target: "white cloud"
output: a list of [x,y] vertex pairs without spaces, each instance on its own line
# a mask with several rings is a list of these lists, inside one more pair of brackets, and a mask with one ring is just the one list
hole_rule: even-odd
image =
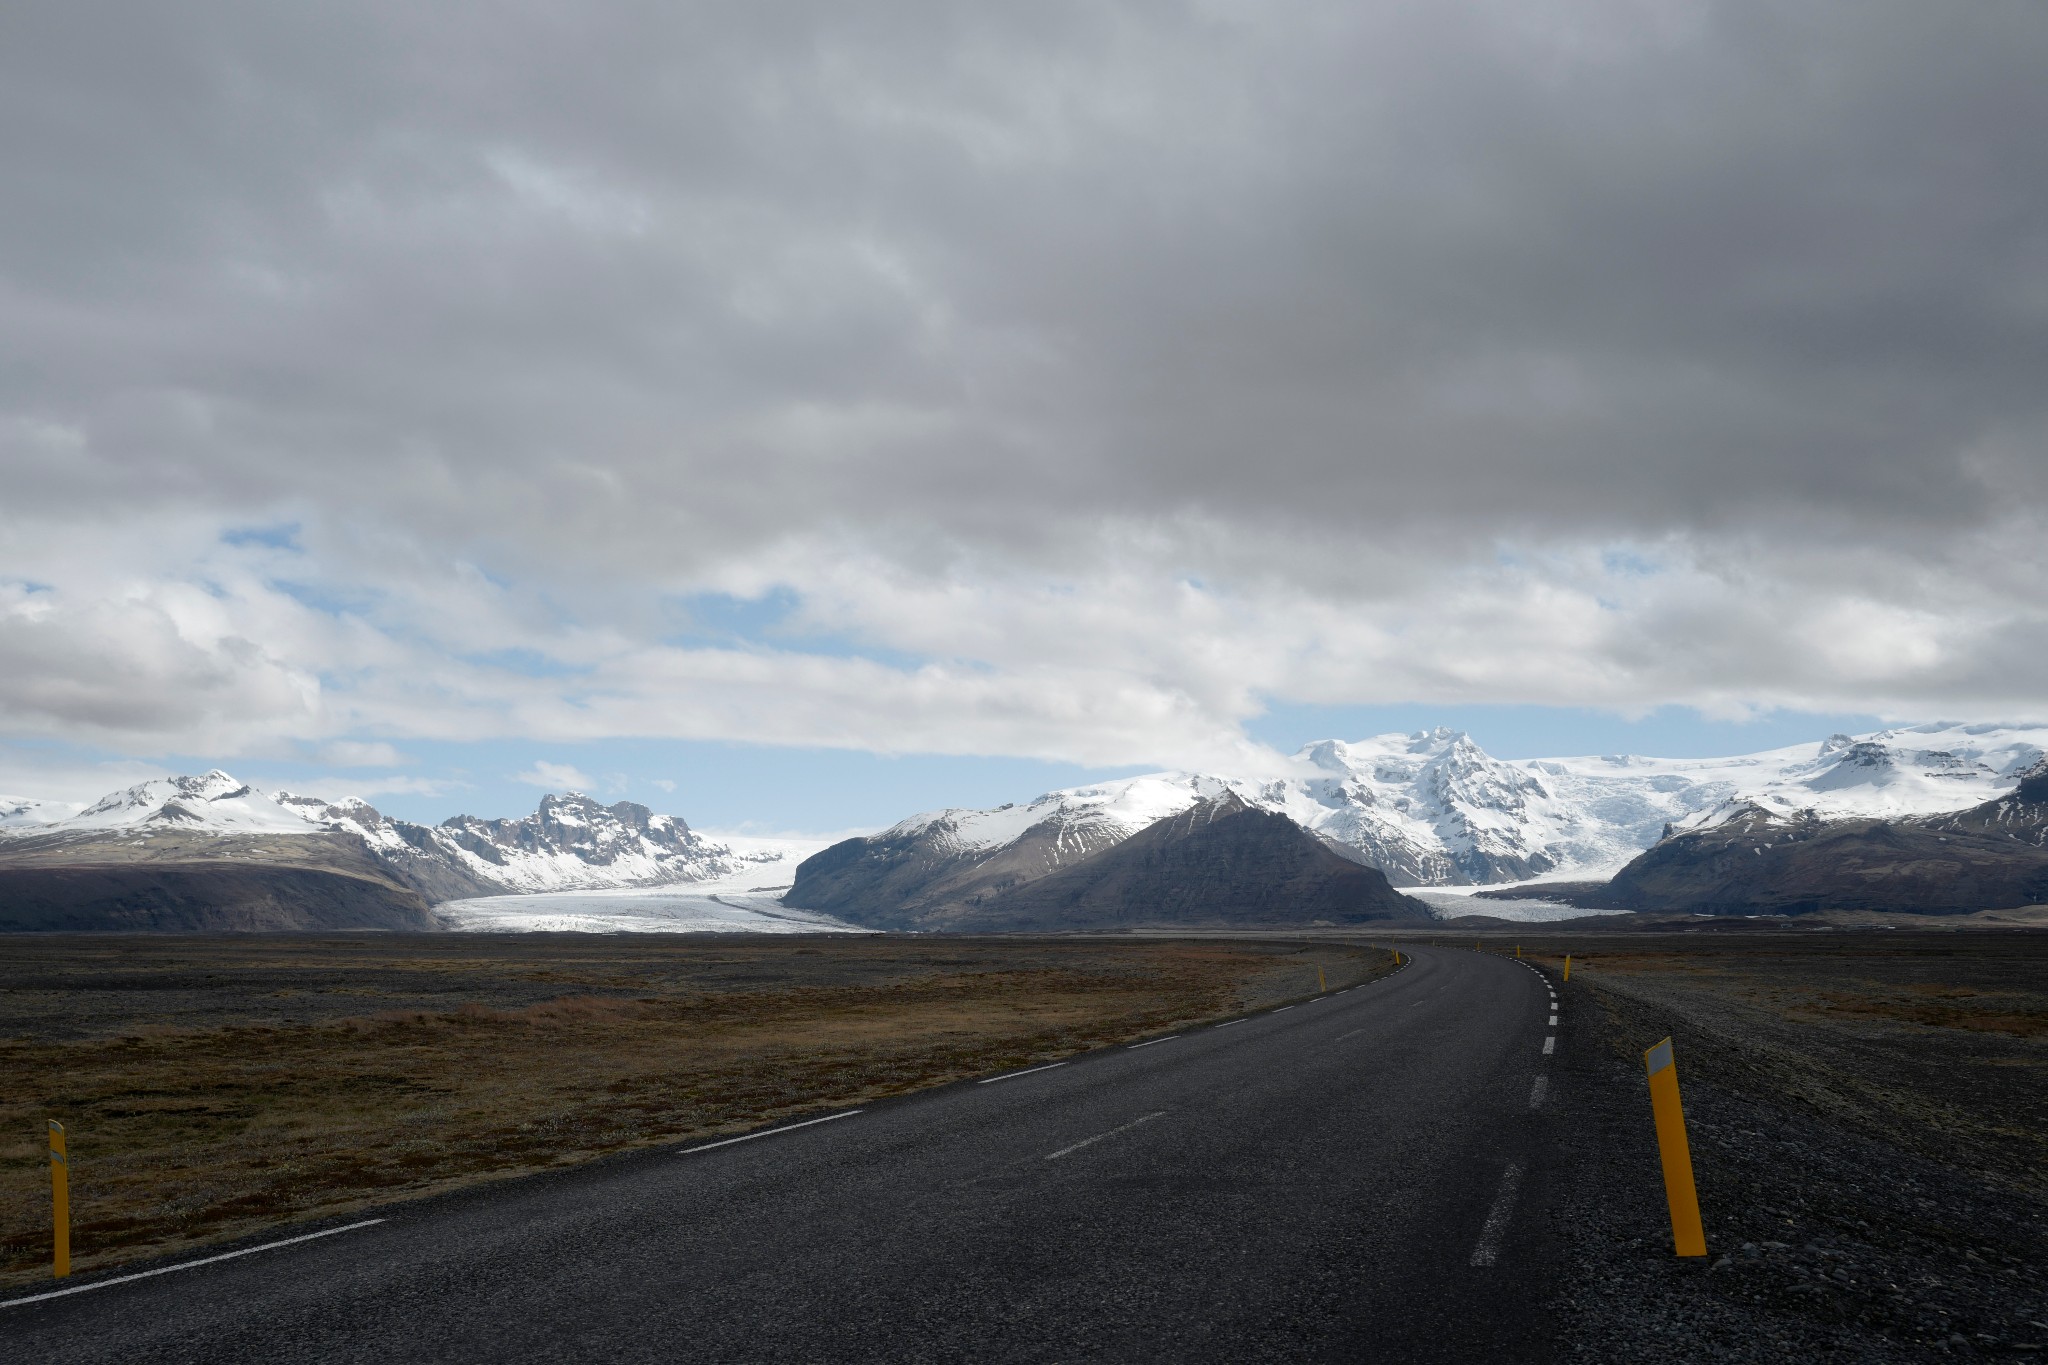
[[287,785],[294,788],[303,787],[308,794],[334,799],[346,795],[368,800],[383,795],[438,797],[468,787],[470,783],[449,779],[391,775],[366,780],[340,777],[318,778],[302,783],[265,785]]
[[591,778],[570,765],[539,760],[529,769],[513,776],[511,780],[557,792],[572,790],[583,791],[596,785]]
[[666,793],[673,793],[677,787],[676,782],[668,779],[653,779],[651,784]]
[[405,765],[410,760],[389,743],[378,741],[331,740],[319,746],[316,757],[320,761],[353,768],[372,767],[393,767]]

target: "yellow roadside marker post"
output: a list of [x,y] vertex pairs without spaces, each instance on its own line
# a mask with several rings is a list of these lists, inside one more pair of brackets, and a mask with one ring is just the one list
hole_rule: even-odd
[[1567,954],[1564,961],[1563,970],[1563,980],[1568,983],[1569,980],[1571,961],[1571,955]]
[[1322,965],[1318,964],[1318,970],[1319,992],[1327,992],[1327,984],[1324,969]]
[[1707,1254],[1684,1122],[1671,1040],[1669,1036],[1644,1052],[1656,1131],[1672,1225],[1675,1254],[1681,1257],[1703,1256]]
[[70,1271],[68,1176],[65,1130],[59,1121],[49,1120],[49,1151],[52,1185],[53,1229],[53,1276],[59,1278],[67,1277]]
[[1522,958],[1521,946],[1517,943],[1515,955],[1518,961]]

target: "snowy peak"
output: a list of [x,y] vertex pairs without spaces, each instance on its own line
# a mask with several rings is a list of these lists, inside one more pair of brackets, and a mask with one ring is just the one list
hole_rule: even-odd
[[43,803],[14,800],[0,805],[0,831],[13,836],[50,835],[74,838],[124,830],[142,835],[190,832],[229,836],[339,836],[359,841],[398,878],[433,899],[496,893],[580,890],[690,882],[732,875],[754,864],[784,861],[779,850],[737,852],[696,835],[683,820],[628,801],[606,806],[579,792],[545,796],[533,815],[510,820],[458,816],[433,827],[395,820],[355,797],[337,801],[289,791],[263,792],[218,769],[202,775],[155,779],[108,795],[75,815],[52,811]]
[[[1939,723],[1881,731],[1860,737],[1837,734],[1815,746],[1797,747],[1755,759],[1778,759],[1775,772],[1761,772],[1729,797],[1781,815],[1809,812],[1821,817],[1890,817],[1931,814],[1971,807],[2004,795],[2048,752],[2048,727],[2015,727]],[[1710,810],[1698,814],[1685,825],[1693,828],[1718,814]]]
[[434,840],[459,851],[463,861],[487,877],[514,879],[520,889],[564,889],[613,883],[636,884],[697,880],[737,869],[731,850],[704,842],[679,818],[657,814],[637,803],[621,802],[608,807],[579,792],[545,796],[534,815],[513,820],[455,816],[430,831]]
[[69,829],[112,829],[133,826],[179,827],[237,832],[307,832],[305,818],[217,768],[201,776],[157,779],[108,795],[60,824]]
[[960,853],[989,852],[1007,847],[1042,825],[1100,847],[1101,837],[1113,843],[1201,800],[1218,796],[1230,788],[1224,780],[1185,774],[1163,773],[1053,792],[1021,805],[1009,803],[987,810],[951,808],[910,817],[876,837],[897,839],[924,836],[934,847]]

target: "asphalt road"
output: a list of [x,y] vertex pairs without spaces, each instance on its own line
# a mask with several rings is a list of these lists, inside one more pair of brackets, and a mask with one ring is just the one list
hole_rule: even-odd
[[1403,971],[1350,991],[1146,1045],[1100,1051],[1048,1069],[948,1087],[820,1123],[696,1151],[671,1148],[390,1208],[377,1225],[47,1301],[0,1308],[0,1357],[10,1361],[114,1362],[480,1361],[1510,1361],[1546,1359],[1549,1327],[1539,1313],[1553,1269],[1549,1226],[1559,1144],[1553,1105],[1536,1099],[1553,1009],[1540,976],[1510,959],[1464,951],[1417,949]]

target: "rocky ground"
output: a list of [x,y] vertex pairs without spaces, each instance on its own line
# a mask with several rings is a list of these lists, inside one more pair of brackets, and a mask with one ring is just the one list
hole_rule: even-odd
[[[1553,1095],[1568,1198],[1557,1231],[1567,1249],[1567,1286],[1552,1306],[1560,1358],[1570,1361],[1859,1362],[2048,1358],[2048,1190],[2039,1156],[2048,1026],[2039,936],[2006,936],[1946,957],[1888,939],[1867,953],[1849,939],[1785,952],[1700,945],[1580,966],[1566,987]],[[1685,1262],[1674,1258],[1639,1050],[1667,1034],[1674,1038],[1710,1256]],[[1917,1064],[1947,1051],[1957,1060],[1930,1068]],[[1927,1001],[1987,1002],[1973,1009]]]

